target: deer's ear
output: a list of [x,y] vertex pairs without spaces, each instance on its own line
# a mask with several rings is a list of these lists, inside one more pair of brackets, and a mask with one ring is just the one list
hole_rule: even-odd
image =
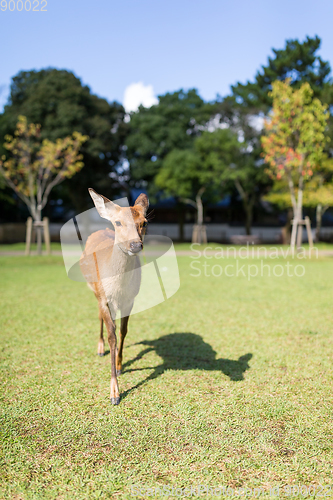
[[146,194],[143,193],[142,192],[136,200],[134,206],[139,205],[143,207],[144,211],[144,214],[145,216],[149,206],[149,200]]
[[99,194],[91,188],[88,189],[88,190],[91,197],[100,216],[105,219],[110,220],[110,216],[111,217],[117,213],[120,207],[115,204],[107,198],[102,195]]

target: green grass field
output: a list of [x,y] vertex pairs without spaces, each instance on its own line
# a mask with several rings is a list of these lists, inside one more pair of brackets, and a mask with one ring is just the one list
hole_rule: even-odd
[[[6,244],[0,244],[0,252],[10,252],[25,251],[26,245],[25,243],[21,242],[22,243]],[[60,243],[52,242],[51,245],[51,251],[61,251],[61,245]],[[37,248],[37,247],[36,243],[32,243],[31,246],[31,252],[36,252]],[[43,242],[43,253],[45,250],[45,245]]]
[[[0,252],[21,252],[25,250],[25,243],[21,242],[22,243],[6,244],[0,244]],[[196,246],[194,247],[202,250],[207,247],[212,249],[224,247],[228,247],[228,245],[221,245],[221,243],[211,243],[211,242],[207,245]],[[333,250],[333,245],[329,243],[321,242],[315,244],[315,247],[319,250]],[[190,250],[190,243],[176,243],[175,248],[180,251],[185,250]],[[61,244],[56,242],[51,242],[51,251],[55,251],[57,252],[61,251]],[[271,248],[275,245],[267,244],[261,244],[259,245],[254,245],[255,250],[257,247],[264,248]],[[31,253],[36,252],[37,246],[34,242],[31,245]],[[233,245],[229,244],[234,248],[241,248],[241,245]],[[304,249],[308,249],[308,244],[303,244]],[[43,243],[43,252],[45,252],[45,246]],[[252,246],[249,247],[252,248]]]
[[[312,497],[332,498],[328,485],[333,484],[333,437],[332,402],[333,357],[332,340],[333,258],[302,260],[305,276],[237,277],[213,276],[209,267],[203,276],[203,259],[192,269],[190,256],[178,257],[182,286],[173,297],[152,309],[131,317],[124,352],[124,372],[119,378],[122,399],[119,407],[110,406],[109,397],[110,358],[96,356],[98,335],[97,301],[84,283],[73,282],[67,278],[61,257],[0,257],[2,399],[0,499],[59,499],[134,498],[137,491],[130,486],[182,488],[199,485],[234,488],[229,493],[240,487],[262,487],[261,498],[279,498],[270,494],[270,488],[279,487],[279,496],[285,498],[284,485],[312,485]],[[206,266],[235,264],[235,260],[207,259]],[[279,259],[264,261],[272,268],[286,261]],[[305,498],[294,490],[294,498]],[[148,492],[136,498],[149,498]],[[326,488],[321,496],[320,484]]]

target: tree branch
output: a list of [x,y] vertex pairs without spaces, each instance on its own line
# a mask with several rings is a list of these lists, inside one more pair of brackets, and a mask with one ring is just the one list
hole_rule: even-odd
[[294,185],[291,174],[289,170],[290,169],[286,169],[287,176],[289,189],[290,191],[291,199],[293,208],[294,216],[295,218],[297,211],[297,207],[295,190]]
[[5,181],[8,185],[17,195],[28,207],[34,219],[35,219],[36,213],[35,214],[34,204],[31,204],[30,198],[26,196],[17,189],[14,183],[10,179],[6,177],[5,172],[5,171],[0,163],[0,171],[3,175]]
[[180,201],[186,204],[189,204],[195,208],[197,208],[197,206],[196,202],[188,198],[179,198]]
[[247,195],[244,190],[240,183],[239,179],[236,178],[234,181],[236,187],[240,195],[243,200],[247,200]]

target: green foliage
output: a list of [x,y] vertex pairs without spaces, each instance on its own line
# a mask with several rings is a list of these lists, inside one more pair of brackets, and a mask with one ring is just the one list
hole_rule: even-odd
[[87,187],[92,186],[103,191],[107,196],[112,194],[111,184],[109,176],[123,156],[123,146],[128,127],[123,120],[125,112],[122,106],[115,102],[109,103],[104,99],[92,94],[89,87],[82,85],[81,81],[71,72],[64,70],[57,70],[51,68],[39,71],[22,71],[15,76],[12,81],[9,103],[5,107],[4,112],[0,117],[0,138],[14,132],[19,114],[26,116],[29,122],[41,124],[41,137],[54,142],[59,138],[63,138],[77,131],[84,135],[88,135],[90,140],[83,145],[82,149],[83,159],[85,166],[75,178],[75,182],[70,180],[63,184],[63,188],[78,210],[86,208],[89,201]]
[[[231,95],[214,103],[205,103],[194,88],[188,91],[181,90],[160,96],[158,104],[149,108],[140,107],[138,111],[131,114],[129,124],[124,121],[125,112],[122,106],[116,102],[110,103],[96,96],[72,72],[52,68],[39,71],[21,71],[13,78],[9,102],[0,118],[0,137],[14,132],[19,115],[25,115],[29,122],[42,124],[41,137],[51,141],[71,135],[75,130],[91,138],[81,147],[85,166],[72,180],[65,180],[57,197],[71,200],[77,210],[85,210],[89,201],[87,187],[92,186],[111,197],[130,184],[148,188],[151,194],[156,194],[156,188],[163,186],[166,192],[195,192],[202,179],[203,171],[208,175],[215,171],[215,185],[223,185],[227,191],[236,189],[249,210],[251,204],[255,206],[268,189],[270,182],[267,178],[261,159],[261,123],[272,104],[272,97],[269,93],[275,80],[284,80],[288,77],[294,89],[298,89],[306,81],[312,89],[314,95],[333,110],[333,85],[329,78],[331,65],[318,56],[321,40],[318,36],[306,38],[302,43],[297,40],[287,40],[284,49],[273,49],[273,54],[258,72],[253,80],[233,86]],[[221,160],[209,153],[200,154],[194,141],[209,129],[213,119],[218,119],[244,140],[241,156],[227,168],[221,166]],[[191,190],[188,184],[183,189],[168,178],[167,171],[173,172],[173,178],[190,178]],[[333,118],[329,117],[327,135],[333,139]],[[327,156],[332,155],[327,143],[324,147]],[[130,162],[130,171],[126,168],[125,158]],[[203,157],[210,165],[209,169],[204,166]],[[189,172],[191,162],[196,173]],[[245,198],[254,198],[249,205]],[[0,157],[4,152],[0,144]],[[185,167],[176,166],[180,161]],[[219,164],[216,172],[213,165]],[[208,142],[208,136],[202,140]],[[200,161],[200,168],[195,167]]]
[[194,150],[183,150],[173,149],[166,157],[155,179],[156,186],[162,189],[167,194],[183,198],[193,198],[200,188],[204,185],[203,180],[202,170],[199,157]]
[[203,187],[212,189],[221,193],[221,187],[227,176],[226,171],[231,168],[232,162],[236,162],[240,155],[240,145],[236,135],[229,130],[225,129],[219,129],[213,132],[204,131],[194,142],[194,148],[190,150],[174,150],[167,155],[158,174],[155,179],[156,185],[170,194],[185,198],[194,198],[199,189]]
[[[292,204],[289,187],[287,182],[285,178],[281,179],[275,179],[269,192],[264,196],[264,200],[274,205],[280,210],[285,210],[289,208],[292,208]],[[297,196],[297,188],[295,188],[295,192]]]
[[[317,36],[313,38],[309,37],[303,42],[296,40],[287,40],[286,44],[284,49],[273,49],[274,56],[268,59],[268,64],[258,71],[253,81],[249,81],[245,84],[238,83],[232,87],[232,94],[223,100],[219,106],[222,121],[226,123],[233,129],[242,134],[246,142],[252,149],[248,157],[250,169],[243,169],[243,181],[249,183],[249,189],[257,189],[257,200],[262,196],[281,207],[289,206],[291,202],[286,199],[285,192],[281,192],[281,205],[279,201],[278,185],[274,186],[273,190],[267,198],[267,191],[269,184],[265,178],[265,165],[260,163],[261,153],[261,134],[260,123],[269,111],[272,105],[272,96],[270,92],[274,81],[290,78],[290,85],[297,90],[306,81],[311,87],[315,97],[321,97],[321,101],[331,106],[333,102],[333,87],[329,79],[330,69],[329,63],[321,59],[317,53],[320,47],[321,40]],[[333,121],[327,134],[333,136]],[[262,181],[255,182],[257,174]]]
[[251,148],[246,142],[239,142],[236,134],[229,129],[219,129],[212,133],[206,132],[196,140],[196,146],[201,156],[205,169],[210,171],[214,178],[225,191],[229,191],[236,188],[241,198],[246,215],[246,229],[248,235],[251,231],[253,211],[253,207],[260,199],[262,194],[267,187],[270,181],[262,166],[261,162],[256,161]]
[[248,82],[245,84],[238,83],[232,87],[232,92],[235,99],[238,104],[243,106],[265,110],[269,109],[272,103],[272,96],[268,95],[272,88],[272,83],[277,80],[285,80],[290,77],[292,87],[299,88],[303,83],[308,82],[312,89],[315,97],[321,97],[323,90],[328,83],[328,78],[331,70],[329,62],[323,60],[317,54],[322,40],[317,35],[313,38],[307,36],[305,42],[300,42],[296,39],[286,41],[286,45],[284,49],[272,49],[274,57],[268,57],[268,64],[264,66],[257,73],[253,82]]
[[307,184],[304,193],[304,205],[310,207],[315,208],[319,205],[322,205],[326,208],[333,206],[333,159],[331,158],[322,162],[320,166],[316,170],[314,175]]
[[210,180],[215,181],[219,186],[229,178],[228,172],[233,171],[241,160],[241,147],[244,145],[238,141],[237,134],[226,128],[223,129],[219,128],[212,132],[206,131],[199,137],[195,140],[195,148],[201,160],[203,171],[210,176]]
[[272,173],[280,178],[285,174],[296,172],[298,176],[309,177],[313,176],[313,170],[325,159],[324,146],[328,139],[325,135],[325,130],[328,118],[327,107],[320,102],[318,98],[312,99],[313,92],[309,84],[305,83],[297,90],[293,90],[288,79],[286,82],[277,81],[273,83],[273,89],[271,93],[273,100],[273,107],[270,120],[266,121],[265,126],[267,135],[262,137],[262,143],[266,162],[270,165]]
[[305,83],[298,89],[293,90],[288,79],[286,82],[277,81],[273,83],[273,89],[271,95],[273,99],[273,107],[270,119],[265,122],[266,135],[262,137],[263,154],[268,165],[270,174],[279,181],[284,175],[288,183],[295,217],[301,217],[302,205],[302,194],[305,180],[310,179],[317,168],[327,158],[323,148],[328,139],[325,135],[325,131],[328,119],[327,106],[323,105],[317,98],[313,98],[313,92],[309,84]]
[[131,175],[134,181],[145,181],[151,183],[159,171],[166,156],[174,150],[185,150],[193,148],[194,139],[200,134],[203,128],[214,112],[214,105],[204,102],[195,89],[186,92],[182,90],[172,93],[168,93],[159,97],[159,103],[149,108],[140,107],[138,111],[131,114],[130,127],[130,132],[126,140],[126,155],[130,163]]

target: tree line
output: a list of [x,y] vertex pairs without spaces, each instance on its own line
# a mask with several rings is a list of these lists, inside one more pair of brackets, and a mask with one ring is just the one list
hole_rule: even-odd
[[[19,120],[36,126],[41,144],[48,155],[58,142],[58,154],[63,140],[73,152],[73,167],[70,175],[62,175],[62,185],[55,183],[52,196],[62,199],[78,213],[90,207],[87,188],[91,186],[111,198],[127,193],[134,187],[146,190],[153,200],[165,196],[175,197],[181,222],[186,205],[194,206],[197,214],[197,223],[202,224],[205,204],[217,201],[227,194],[237,196],[242,202],[246,232],[250,235],[255,207],[264,199],[281,209],[290,211],[290,219],[296,216],[294,198],[302,192],[302,205],[317,209],[318,228],[324,211],[333,204],[333,176],[332,157],[333,121],[327,112],[333,110],[333,87],[330,64],[318,55],[321,41],[318,36],[303,41],[287,40],[284,49],[273,49],[273,54],[252,80],[232,86],[230,94],[208,102],[201,98],[196,89],[181,90],[158,96],[158,103],[149,108],[141,107],[128,115],[121,104],[98,97],[71,72],[49,68],[39,71],[22,71],[12,79],[9,99],[0,118],[0,156],[3,166],[8,158]],[[286,110],[274,106],[274,98],[282,101],[295,98],[300,105],[305,129],[305,143],[312,144],[313,152],[308,154],[296,140],[300,131],[300,115],[292,120],[289,135],[294,140],[283,145],[284,159],[275,158],[281,144],[277,129],[272,130],[276,113],[280,112],[278,122],[283,124]],[[4,173],[0,179],[0,197],[2,208],[2,219],[20,208],[19,196],[14,196],[7,186]],[[314,140],[309,109],[304,107],[320,103],[324,121]],[[298,178],[291,193],[290,186],[299,173],[302,180],[301,190]],[[315,155],[317,141],[321,143],[321,152]],[[276,80],[286,87],[273,87]],[[267,140],[274,133],[271,149]],[[290,118],[297,108],[289,108]],[[17,170],[14,162],[10,167]]]

